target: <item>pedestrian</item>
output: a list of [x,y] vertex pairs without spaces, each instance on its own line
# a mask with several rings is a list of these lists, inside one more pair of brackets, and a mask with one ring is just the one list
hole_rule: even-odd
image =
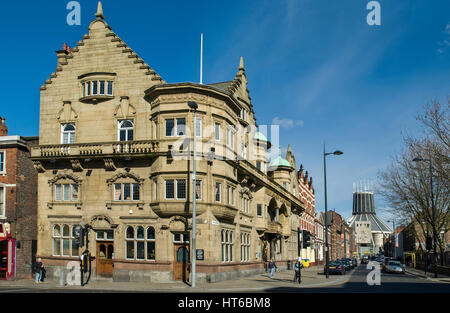
[[302,259],[299,257],[294,266],[295,274],[294,278],[294,282],[296,282],[298,279],[299,284],[301,284],[301,269],[303,268]]
[[270,273],[270,278],[273,278],[274,276],[274,272],[276,268],[277,270],[277,267],[274,261],[272,260],[274,259],[270,259],[270,261],[268,265]]
[[40,284],[42,281],[42,272],[43,266],[42,259],[40,258],[38,258],[35,263],[34,266],[34,272],[36,273],[35,282],[36,284]]

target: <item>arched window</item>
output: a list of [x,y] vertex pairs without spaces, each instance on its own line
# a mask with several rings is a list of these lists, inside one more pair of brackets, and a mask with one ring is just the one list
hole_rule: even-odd
[[63,225],[54,225],[52,234],[53,244],[53,256],[73,257],[78,256],[78,247],[75,242],[76,238],[74,231],[75,226]]
[[136,253],[137,251],[136,259],[139,260],[144,260],[145,258],[145,243],[144,228],[141,226],[140,225],[137,229],[136,234]]
[[233,260],[233,232],[231,231],[226,230],[222,230],[222,262],[232,262]]
[[119,141],[133,141],[134,139],[134,123],[130,120],[125,120],[123,121],[119,121]]
[[147,230],[147,248],[146,259],[149,260],[155,260],[155,254],[156,250],[155,243],[156,245],[155,238],[155,231],[153,227],[148,227]]
[[131,226],[127,228],[126,233],[126,258],[129,259],[134,259],[134,248],[135,244],[134,239],[134,230]]
[[136,230],[131,226],[126,229],[126,258],[130,260],[144,260],[155,261],[155,247],[156,243],[155,236],[155,230],[153,227],[149,227],[146,229],[142,226],[136,227]]
[[61,143],[64,144],[74,144],[75,142],[75,138],[76,128],[74,124],[70,123],[71,124],[62,124],[61,127]]

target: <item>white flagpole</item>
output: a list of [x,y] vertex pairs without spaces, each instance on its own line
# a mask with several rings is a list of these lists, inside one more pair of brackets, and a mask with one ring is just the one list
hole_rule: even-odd
[[200,71],[200,84],[203,84],[203,32],[201,35],[201,54]]

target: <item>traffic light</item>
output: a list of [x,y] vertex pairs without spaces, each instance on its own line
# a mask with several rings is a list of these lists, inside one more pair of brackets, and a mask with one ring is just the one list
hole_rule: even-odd
[[303,230],[303,247],[306,248],[311,246],[311,233],[309,231]]
[[75,243],[79,248],[83,248],[84,247],[85,239],[84,241],[85,233],[85,229],[80,226],[76,226],[74,230],[75,239]]

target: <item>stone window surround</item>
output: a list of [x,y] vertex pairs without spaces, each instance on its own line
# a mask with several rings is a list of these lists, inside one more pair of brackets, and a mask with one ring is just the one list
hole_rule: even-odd
[[[53,206],[59,204],[73,204],[78,208],[76,209],[81,209],[82,203],[81,204],[82,188],[83,184],[81,179],[71,174],[58,174],[52,179],[48,181],[51,191],[51,202],[48,203],[48,208],[53,210]],[[71,185],[75,184],[78,185],[78,201],[55,201],[56,193],[55,189],[57,184],[61,184],[62,185],[67,184]]]
[[115,190],[114,188],[115,184],[125,184],[129,183],[131,184],[136,183],[134,184],[139,184],[140,194],[140,199],[145,199],[145,195],[144,180],[130,171],[129,169],[125,169],[125,170],[117,174],[113,177],[107,180],[106,182],[108,186],[109,192],[111,199],[110,203],[107,203],[107,208],[110,209],[112,208],[112,205],[131,204],[137,205],[140,210],[142,210],[144,206],[144,202],[142,200],[118,201],[115,200]]

